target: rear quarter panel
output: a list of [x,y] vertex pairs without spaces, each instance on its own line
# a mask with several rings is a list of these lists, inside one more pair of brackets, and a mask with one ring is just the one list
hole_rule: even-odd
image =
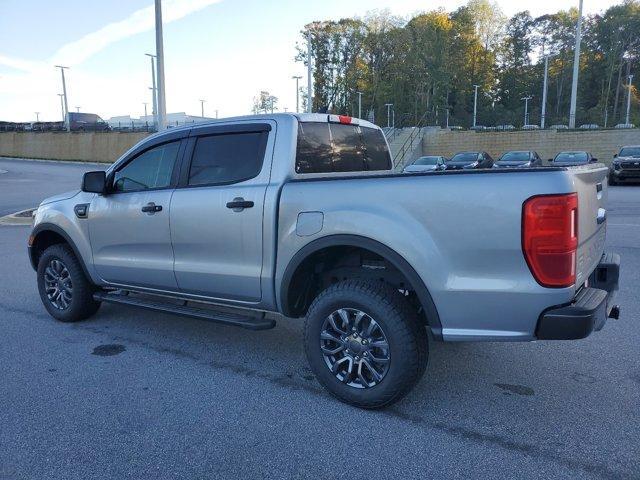
[[[340,234],[360,235],[380,242],[399,254],[412,265],[431,293],[441,320],[444,340],[533,340],[538,316],[546,307],[569,302],[574,294],[574,288],[556,289],[543,288],[534,280],[524,259],[521,246],[521,215],[523,202],[530,196],[547,193],[569,193],[574,187],[566,170],[540,171],[529,170],[500,172],[457,172],[291,182],[284,185],[281,197],[278,233],[278,258],[276,268],[276,285],[280,284],[289,261],[305,245],[319,238]],[[298,215],[304,212],[322,212],[324,220],[320,231],[312,235],[301,236],[296,230]]]

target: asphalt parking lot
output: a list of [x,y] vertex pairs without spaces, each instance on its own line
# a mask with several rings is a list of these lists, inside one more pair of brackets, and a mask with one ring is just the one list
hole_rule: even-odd
[[[640,186],[622,186],[609,188],[608,249],[622,255],[621,320],[610,320],[603,330],[582,341],[561,342],[462,344],[431,344],[430,363],[425,377],[404,401],[385,411],[362,411],[340,403],[324,392],[307,368],[302,349],[302,324],[282,318],[274,330],[255,332],[105,304],[94,318],[79,324],[57,324],[42,308],[25,250],[29,227],[0,226],[0,479],[175,478],[593,478],[640,478],[640,294]],[[96,166],[0,159],[0,211],[1,215],[32,207],[46,196],[78,187],[81,173]]]

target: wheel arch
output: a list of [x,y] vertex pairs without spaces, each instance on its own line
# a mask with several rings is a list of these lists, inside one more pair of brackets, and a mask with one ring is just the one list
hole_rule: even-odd
[[28,252],[31,265],[33,269],[37,271],[39,258],[44,251],[50,246],[56,244],[67,244],[72,250],[82,268],[83,272],[88,279],[91,278],[83,258],[80,254],[78,249],[71,237],[59,226],[51,223],[43,223],[36,226],[32,231],[29,237],[29,241]]
[[370,238],[357,235],[338,234],[320,238],[310,242],[293,255],[284,271],[279,291],[280,308],[283,314],[289,316],[298,316],[292,307],[291,293],[296,275],[305,264],[309,260],[320,253],[329,249],[339,247],[350,247],[367,251],[377,255],[388,262],[403,275],[415,293],[425,313],[429,327],[436,338],[441,338],[441,322],[436,306],[428,289],[421,278],[412,266],[398,253],[386,245]]

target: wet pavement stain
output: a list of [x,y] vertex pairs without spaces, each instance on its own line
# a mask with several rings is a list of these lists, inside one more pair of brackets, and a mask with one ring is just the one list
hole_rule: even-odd
[[120,344],[103,344],[105,345],[100,345],[94,348],[92,354],[99,356],[112,356],[120,354],[126,350],[125,346]]
[[597,380],[596,378],[590,375],[585,374],[581,374],[577,372],[570,376],[573,380],[579,383],[592,384],[596,382]]
[[508,394],[512,393],[523,396],[534,396],[534,390],[530,387],[519,385],[506,384],[498,383],[494,383],[494,385],[506,391],[504,392]]

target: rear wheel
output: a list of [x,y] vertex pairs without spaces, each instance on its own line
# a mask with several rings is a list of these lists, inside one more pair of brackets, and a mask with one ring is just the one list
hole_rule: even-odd
[[305,351],[311,368],[321,384],[342,401],[363,408],[381,408],[396,402],[409,392],[425,371],[428,353],[427,334],[405,297],[385,283],[356,280],[346,280],[330,286],[313,301],[308,313],[305,328]]
[[100,306],[100,302],[96,302],[93,298],[95,288],[86,277],[78,260],[69,246],[62,244],[55,244],[46,249],[40,257],[38,264],[37,276],[39,293],[42,301],[49,314],[56,319],[63,322],[73,322],[83,320],[95,314]]

